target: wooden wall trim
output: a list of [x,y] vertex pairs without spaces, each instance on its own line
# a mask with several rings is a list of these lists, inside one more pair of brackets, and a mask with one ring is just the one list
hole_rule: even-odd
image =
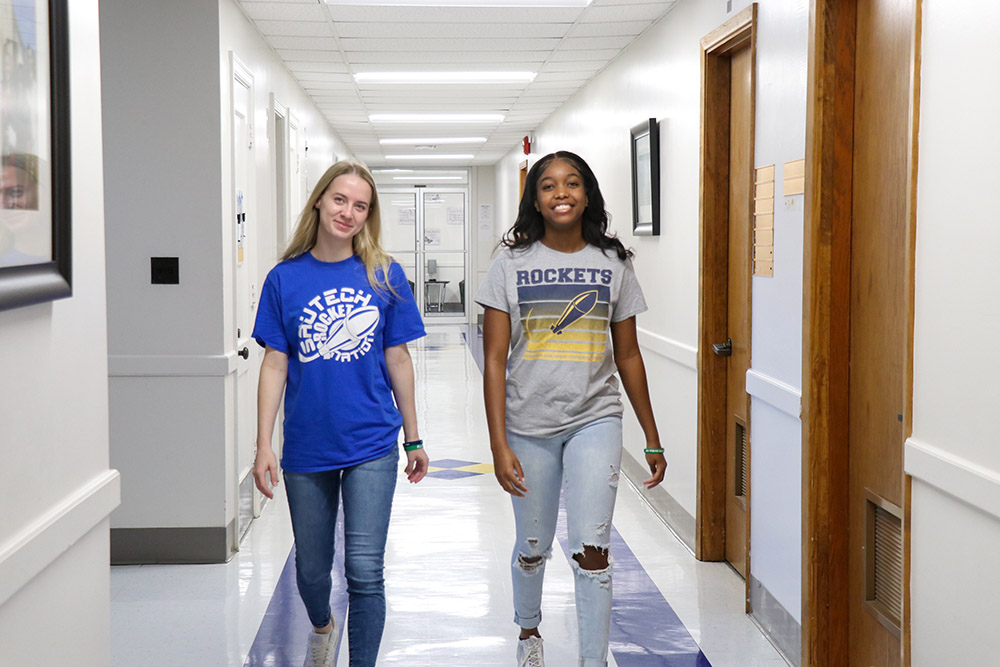
[[802,665],[806,667],[835,667],[848,664],[847,546],[848,474],[848,382],[851,206],[856,0],[813,0],[810,9],[810,31],[807,98],[806,174],[803,297],[803,434]]
[[695,555],[700,560],[717,561],[725,559],[726,387],[726,359],[713,354],[712,344],[726,340],[728,301],[727,271],[718,268],[728,266],[729,61],[726,55],[750,42],[751,54],[751,72],[755,72],[756,2],[755,2],[701,40],[702,92],[701,96],[700,197],[699,241],[701,258],[699,276],[699,328],[697,358],[698,387],[697,404],[697,484]]
[[[904,438],[911,438],[913,430],[913,365],[914,343],[916,217],[918,162],[922,10],[922,2],[916,2],[911,40],[911,62],[910,83],[912,95],[910,102],[908,131],[910,138],[907,155],[909,177],[908,184],[906,219],[907,223],[906,240],[906,288],[907,292],[906,333],[907,347],[904,368]],[[911,667],[911,607],[910,603],[911,539],[911,508],[912,480],[905,472],[904,465],[903,482],[903,603],[901,648],[903,667]]]

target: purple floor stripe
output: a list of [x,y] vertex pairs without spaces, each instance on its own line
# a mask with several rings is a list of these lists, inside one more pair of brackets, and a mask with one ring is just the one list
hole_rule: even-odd
[[[710,663],[613,525],[611,547],[615,562],[614,571],[614,591],[610,640],[610,649],[620,667],[711,667]],[[482,373],[483,367],[482,329],[477,326],[469,326],[462,335]],[[567,557],[571,557],[566,533],[564,508],[560,507],[557,537]]]
[[[306,652],[308,635],[312,627],[298,592],[296,582],[295,551],[294,545],[287,559],[274,592],[244,666],[249,667],[297,667],[303,664]],[[343,636],[348,600],[344,575],[343,546],[343,512],[339,511],[336,531],[336,548],[333,571],[333,586],[331,594],[331,608]]]
[[[710,663],[616,529],[611,527],[611,551],[614,560],[613,573],[613,603],[609,645],[618,667],[711,667]],[[565,509],[561,502],[556,536],[567,558],[571,558],[565,516]]]
[[[610,649],[619,667],[711,667],[710,663],[616,529],[612,525],[611,548],[614,559],[614,594],[610,640]],[[289,667],[301,664],[305,656],[306,639],[310,624],[295,586],[294,547],[286,563],[245,665],[249,667]],[[346,586],[344,582],[342,549],[338,548],[334,568],[335,577],[331,603],[335,617],[343,629],[347,606]],[[481,329],[471,325],[463,336],[481,370],[483,365]],[[565,524],[565,510],[561,506],[556,535],[567,557],[571,558]],[[338,517],[337,544],[343,544],[343,513]]]

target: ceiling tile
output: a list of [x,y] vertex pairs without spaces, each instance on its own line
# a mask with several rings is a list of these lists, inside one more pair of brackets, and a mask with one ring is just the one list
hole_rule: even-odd
[[328,21],[324,6],[314,3],[264,2],[241,1],[240,5],[249,17],[255,21],[262,20],[316,21]]
[[313,21],[257,20],[256,25],[260,32],[267,36],[275,35],[286,36],[321,37],[330,37],[334,35],[328,22]]

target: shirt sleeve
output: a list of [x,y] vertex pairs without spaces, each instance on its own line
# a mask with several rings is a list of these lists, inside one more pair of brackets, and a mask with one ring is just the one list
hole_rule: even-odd
[[620,322],[647,310],[647,306],[631,261],[626,259],[623,263],[621,286],[619,296],[611,318],[613,322]]
[[266,278],[258,305],[254,328],[252,336],[261,347],[269,346],[288,355],[289,346],[282,322],[281,309],[281,300],[279,286],[279,279],[276,272],[273,268]]
[[411,289],[403,269],[398,263],[394,262],[389,267],[389,283],[392,288],[385,311],[385,325],[383,331],[383,347],[387,348],[403,344],[427,335]]
[[475,302],[484,307],[488,307],[510,313],[510,307],[507,294],[506,271],[509,253],[505,249],[493,262],[477,292]]

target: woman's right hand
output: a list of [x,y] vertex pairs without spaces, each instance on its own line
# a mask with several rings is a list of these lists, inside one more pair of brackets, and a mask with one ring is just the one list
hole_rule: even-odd
[[[279,484],[277,460],[270,445],[264,444],[263,446],[258,445],[254,466],[253,473],[255,484],[258,490],[269,499],[273,499],[273,493],[271,489]],[[268,473],[270,476],[270,485],[268,485]]]
[[508,445],[493,450],[495,475],[502,488],[507,492],[516,497],[524,497],[528,490],[524,483],[524,475],[520,462]]

